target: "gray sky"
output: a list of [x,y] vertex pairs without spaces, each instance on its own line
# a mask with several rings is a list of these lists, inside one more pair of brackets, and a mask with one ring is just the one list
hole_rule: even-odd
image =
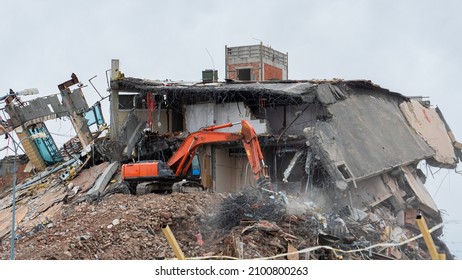
[[[94,82],[101,93],[107,94],[105,72],[109,68],[112,57],[120,59],[121,69],[126,75],[141,78],[197,81],[201,79],[201,71],[214,66],[206,50],[211,54],[220,79],[224,78],[224,45],[233,46],[263,43],[289,55],[289,79],[328,79],[332,78],[355,79],[368,79],[381,86],[408,96],[420,95],[429,96],[432,104],[439,106],[457,138],[462,142],[462,125],[460,121],[462,98],[457,82],[462,72],[462,30],[462,1],[368,1],[364,0],[336,1],[252,1],[248,0],[220,1],[146,1],[139,0],[121,1],[54,1],[50,0],[34,1],[2,1],[0,11],[0,95],[8,93],[9,89],[19,90],[35,87],[39,89],[42,96],[58,92],[56,85],[68,79],[73,71],[86,85],[91,77],[98,75]],[[444,214],[446,222],[444,239],[454,254],[462,260],[462,209],[459,201],[462,197],[462,176],[452,171],[441,170],[432,178],[431,173],[426,185]],[[56,120],[46,123],[52,132],[74,135],[65,121]],[[89,85],[83,90],[90,105],[100,98]],[[59,146],[65,141],[57,139]],[[108,107],[107,100],[102,105]]]

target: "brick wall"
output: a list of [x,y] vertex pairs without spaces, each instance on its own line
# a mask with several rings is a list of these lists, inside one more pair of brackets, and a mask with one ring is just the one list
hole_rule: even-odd
[[282,69],[272,66],[266,63],[264,63],[264,80],[268,80],[275,79],[282,80],[283,78],[283,73]]
[[228,65],[228,70],[227,68],[228,74],[228,79],[238,80],[237,79],[237,73],[236,69],[243,68],[250,68],[252,69],[251,78],[253,78],[258,81],[259,79],[260,81],[260,65],[257,61],[253,63],[241,63]]

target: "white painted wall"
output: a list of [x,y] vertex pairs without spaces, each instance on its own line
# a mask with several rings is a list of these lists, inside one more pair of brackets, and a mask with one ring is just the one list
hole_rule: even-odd
[[214,105],[216,104],[210,103],[202,103],[204,104],[185,105],[185,116],[186,130],[189,132],[193,132],[197,131],[202,127],[214,125]]
[[[243,102],[228,103],[220,104],[209,103],[189,105],[185,105],[185,111],[186,127],[187,131],[192,132],[196,131],[205,126],[218,125],[230,122],[238,122],[244,119],[250,121],[250,123],[254,128],[257,134],[264,134],[268,133],[268,125],[266,120],[262,120],[254,119],[248,107]],[[230,128],[220,129],[223,132],[239,132],[241,128],[239,124]]]

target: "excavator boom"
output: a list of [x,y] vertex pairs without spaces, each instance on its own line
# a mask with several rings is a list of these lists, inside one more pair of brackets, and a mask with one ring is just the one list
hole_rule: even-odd
[[195,155],[197,148],[205,144],[232,142],[238,141],[242,139],[241,135],[237,133],[229,133],[210,131],[198,131],[189,135],[183,142],[178,149],[170,159],[167,164],[169,165],[171,169],[175,171],[175,176],[185,176],[188,170]]
[[242,141],[244,147],[255,178],[258,180],[262,177],[269,177],[266,165],[265,166],[263,155],[259,144],[257,135],[254,129],[247,120],[243,120],[240,122],[242,127],[240,133],[215,132],[215,130],[233,126],[239,123],[229,123],[221,125],[207,127],[193,133],[186,138],[179,148],[167,163],[175,173],[176,176],[185,176],[189,168],[198,147],[204,144],[231,142]]

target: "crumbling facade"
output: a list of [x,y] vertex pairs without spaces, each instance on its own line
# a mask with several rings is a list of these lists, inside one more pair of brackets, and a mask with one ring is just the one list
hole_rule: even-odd
[[[80,84],[76,75],[72,74],[71,79],[59,85],[60,94],[54,94],[24,102],[17,96],[8,96],[5,101],[6,124],[0,134],[6,134],[13,131],[17,134],[19,140],[24,148],[25,153],[34,167],[36,171],[43,171],[46,167],[63,161],[63,156],[60,152],[46,126],[44,121],[65,117],[69,118],[83,147],[88,146],[93,140],[93,136],[89,126],[95,123],[101,124],[105,122],[102,116],[100,104],[98,103],[91,107],[88,106],[82,90],[80,87],[71,90],[71,87]],[[42,139],[32,139],[31,135],[43,132],[47,136]]]

